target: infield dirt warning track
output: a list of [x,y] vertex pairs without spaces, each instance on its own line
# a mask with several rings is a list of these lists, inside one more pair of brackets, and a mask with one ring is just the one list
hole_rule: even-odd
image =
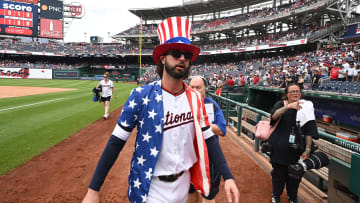
[[54,88],[40,87],[36,87],[18,86],[0,86],[0,99],[3,98],[15,97],[24,96],[41,94],[57,92],[68,91],[76,90],[77,89],[65,88]]

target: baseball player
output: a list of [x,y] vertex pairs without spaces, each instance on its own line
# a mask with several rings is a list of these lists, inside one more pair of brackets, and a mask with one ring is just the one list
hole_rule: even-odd
[[117,97],[117,96],[113,83],[109,78],[109,72],[106,72],[103,77],[104,77],[104,79],[100,81],[100,82],[97,86],[97,88],[101,87],[102,89],[101,97],[101,101],[104,102],[104,111],[105,111],[104,115],[104,119],[107,119],[109,116],[109,111],[110,101],[112,96],[112,92],[114,92],[115,96],[116,99]]
[[[195,76],[190,82],[189,86],[197,91],[201,94],[204,99],[205,106],[209,121],[211,123],[210,126],[215,135],[222,136],[226,136],[226,122],[222,111],[217,103],[213,99],[206,97],[206,93],[207,81],[204,77],[200,76]],[[206,202],[215,202],[214,199],[219,191],[219,185],[221,180],[221,176],[219,172],[215,170],[214,163],[210,161],[211,188],[209,196],[204,196],[201,199],[200,193],[195,193],[195,190],[191,184],[189,192],[190,193],[189,198],[189,203]],[[216,136],[217,140],[219,138]],[[211,150],[210,148],[207,150]]]
[[[191,23],[185,18],[179,17],[171,17],[161,22],[158,28],[158,32],[161,43],[153,50],[153,58],[157,66],[157,73],[162,79],[133,90],[124,106],[117,124],[100,159],[87,193],[83,202],[99,202],[99,191],[107,174],[132,131],[137,126],[137,134],[134,152],[130,167],[128,197],[131,202],[165,203],[170,202],[186,203],[191,181],[196,190],[200,190],[204,195],[208,195],[210,190],[209,167],[209,157],[215,164],[216,168],[225,179],[225,189],[228,202],[238,202],[240,194],[226,162],[218,142],[210,127],[203,101],[200,94],[186,85],[183,81],[189,74],[191,64],[199,54],[200,48],[190,44]],[[207,148],[211,148],[211,151],[207,152]]]

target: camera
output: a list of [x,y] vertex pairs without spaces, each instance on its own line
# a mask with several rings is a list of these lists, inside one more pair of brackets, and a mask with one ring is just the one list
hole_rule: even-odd
[[266,141],[265,141],[261,143],[261,152],[267,154],[269,156],[271,155],[272,149],[272,144],[270,142]]
[[301,179],[304,174],[306,170],[314,169],[318,169],[322,167],[326,166],[329,164],[329,160],[327,155],[325,153],[321,152],[314,152],[313,154],[312,152],[308,158],[304,160],[300,159],[297,163],[291,164],[288,167],[288,176],[294,179],[299,180]]

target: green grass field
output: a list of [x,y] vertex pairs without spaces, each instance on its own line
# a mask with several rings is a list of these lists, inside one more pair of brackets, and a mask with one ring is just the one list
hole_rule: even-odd
[[[41,153],[102,117],[104,113],[103,103],[93,102],[92,100],[93,94],[90,90],[97,85],[98,81],[68,80],[42,80],[0,79],[0,86],[21,86],[44,87],[69,88],[74,88],[78,90],[27,96],[0,99],[0,175],[4,174]],[[118,98],[111,101],[110,108],[110,112],[123,105],[128,97],[130,92],[137,85],[121,83],[114,83]]]

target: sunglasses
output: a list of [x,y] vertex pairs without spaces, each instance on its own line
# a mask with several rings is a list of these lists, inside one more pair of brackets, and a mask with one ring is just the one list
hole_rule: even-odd
[[292,90],[294,91],[290,91],[287,93],[294,94],[300,94],[302,92],[299,90]]
[[168,52],[167,51],[166,55],[172,55],[173,57],[178,59],[179,58],[183,55],[185,56],[183,57],[187,60],[191,60],[193,56],[193,53],[189,52],[185,52],[178,50],[172,50]]

